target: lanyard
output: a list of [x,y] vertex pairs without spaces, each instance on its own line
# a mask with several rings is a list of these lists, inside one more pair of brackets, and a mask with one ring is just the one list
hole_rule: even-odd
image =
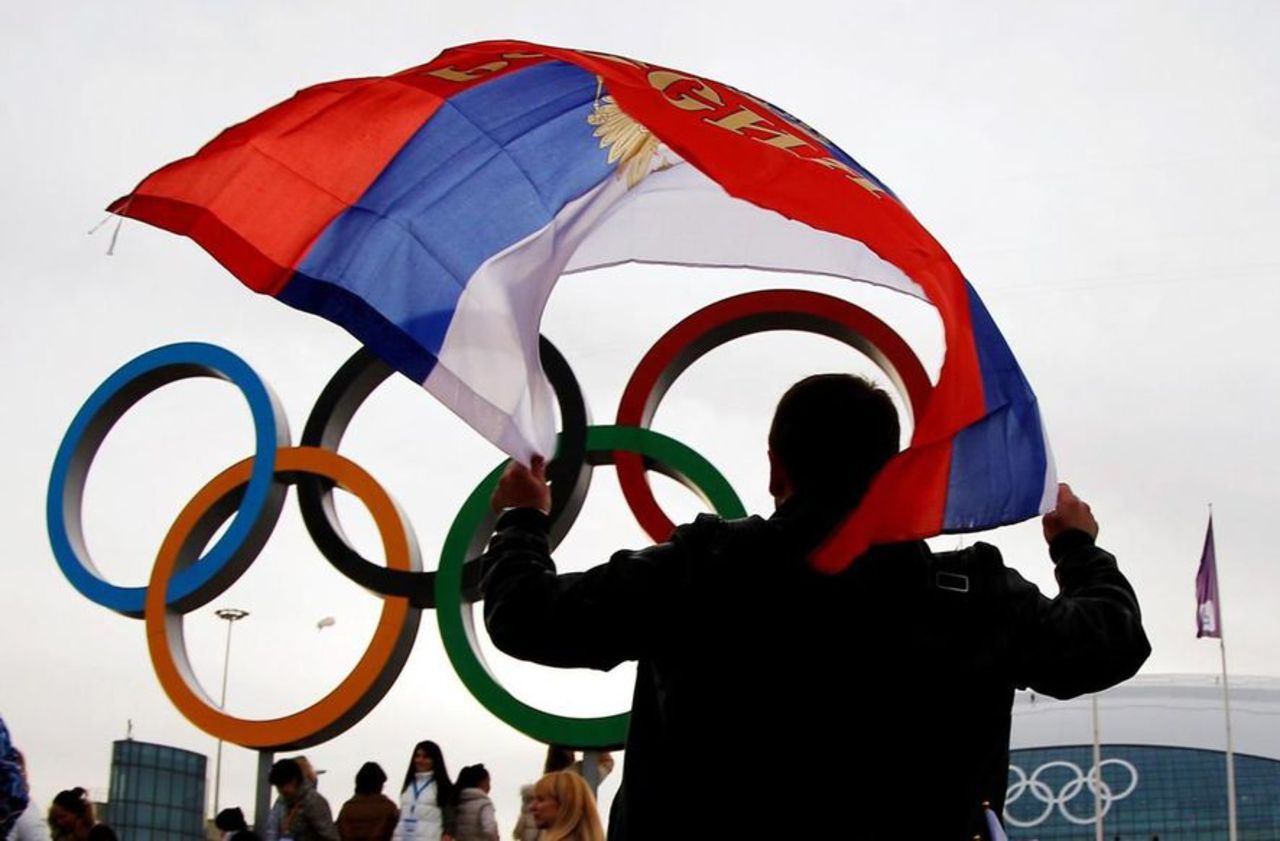
[[429,778],[420,788],[416,782],[412,783],[413,796],[414,802],[411,806],[411,815],[416,809],[416,802],[421,794],[434,783],[434,778]]

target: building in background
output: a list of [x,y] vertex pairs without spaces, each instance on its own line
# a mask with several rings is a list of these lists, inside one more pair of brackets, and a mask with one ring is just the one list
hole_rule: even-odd
[[[1104,839],[1130,841],[1228,841],[1223,689],[1218,676],[1141,676],[1098,696],[1102,785],[1099,790]],[[1023,692],[1015,699],[1005,823],[1011,841],[1091,841],[1096,834],[1092,704],[1089,696],[1063,702]],[[1273,841],[1280,838],[1280,678],[1231,678],[1231,704],[1234,741],[1239,841]]]
[[130,740],[121,740],[113,743],[109,798],[106,818],[121,839],[129,841],[203,841],[205,837],[205,807],[207,759],[204,755],[173,747]]

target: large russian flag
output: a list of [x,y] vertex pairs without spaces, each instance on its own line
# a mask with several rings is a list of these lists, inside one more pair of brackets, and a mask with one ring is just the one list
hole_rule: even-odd
[[390,76],[321,84],[223,133],[194,155],[158,170],[109,209],[195,239],[249,287],[340,324],[504,450],[523,461],[554,446],[554,403],[538,361],[538,327],[547,298],[560,275],[630,261],[707,266],[739,266],[826,274],[886,286],[931,302],[942,318],[946,347],[944,362],[929,403],[917,418],[912,445],[885,469],[862,504],[814,557],[821,569],[841,569],[868,544],[1013,523],[1051,507],[1056,485],[1035,397],[988,312],[947,254],[879,180],[814,130],[773,106],[719,82],[627,58],[499,40],[449,49],[430,63]]

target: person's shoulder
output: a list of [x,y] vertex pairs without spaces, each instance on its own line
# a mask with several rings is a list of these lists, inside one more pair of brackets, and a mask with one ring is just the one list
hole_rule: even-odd
[[728,566],[739,572],[745,571],[743,566],[752,560],[776,554],[771,548],[776,544],[773,533],[777,529],[769,521],[757,516],[734,519],[727,519],[711,514],[701,514],[691,522],[678,526],[667,545],[676,547],[672,557],[680,560],[690,571],[699,569],[710,572]]
[[305,792],[301,800],[305,808],[322,808],[326,810],[330,809],[328,800],[313,787]]
[[1012,571],[1005,566],[999,548],[987,543],[977,542],[970,546],[955,550],[938,552],[928,551],[927,584],[934,589],[973,594],[998,594],[1007,591],[1010,585],[1009,576]]
[[1001,552],[996,546],[983,542],[976,542],[970,546],[955,550],[930,553],[934,565],[970,569],[976,571],[994,572],[1005,569]]
[[672,537],[672,542],[681,543],[687,547],[707,551],[713,551],[753,543],[763,538],[773,530],[769,521],[756,515],[737,519],[726,519],[714,514],[700,514],[691,522],[678,527]]
[[669,544],[677,549],[667,557],[680,570],[674,579],[688,592],[710,587],[722,595],[728,592],[725,588],[758,588],[768,576],[791,566],[781,562],[796,554],[783,538],[778,523],[755,516],[738,519],[725,519],[716,515],[704,514],[677,529]]

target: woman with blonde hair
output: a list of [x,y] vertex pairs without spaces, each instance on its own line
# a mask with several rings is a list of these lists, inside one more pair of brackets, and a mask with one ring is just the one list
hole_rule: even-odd
[[605,833],[598,815],[594,797],[586,781],[579,775],[571,771],[559,771],[544,775],[535,785],[532,812],[536,824],[543,832],[542,841],[605,841]]
[[[520,787],[521,811],[512,836],[517,841],[541,841],[540,832],[531,814],[535,784],[527,784]],[[548,746],[543,772],[545,774],[563,770],[570,770],[585,777],[585,766],[588,760],[586,756],[581,760],[577,760],[575,751],[567,747],[553,744]],[[615,761],[609,751],[600,751],[596,755],[597,784],[603,783],[615,767]]]

